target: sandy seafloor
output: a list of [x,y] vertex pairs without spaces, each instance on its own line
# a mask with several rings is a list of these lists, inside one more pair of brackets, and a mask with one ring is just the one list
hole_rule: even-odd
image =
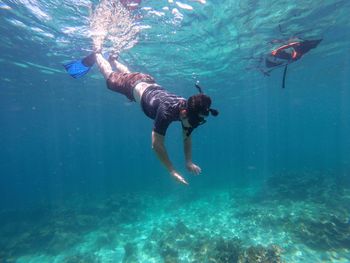
[[292,176],[283,178],[274,177],[265,183],[266,188],[262,187],[231,188],[211,190],[181,190],[177,193],[156,195],[148,193],[128,194],[117,194],[92,203],[78,197],[68,203],[23,211],[3,211],[1,218],[1,247],[0,262],[17,262],[22,263],[41,262],[221,262],[350,262],[350,235],[349,212],[350,190],[344,187],[340,188],[327,177],[322,179],[305,176],[297,178]]

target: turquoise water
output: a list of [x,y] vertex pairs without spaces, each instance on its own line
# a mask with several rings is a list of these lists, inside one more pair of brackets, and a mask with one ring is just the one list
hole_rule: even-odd
[[[79,0],[14,0],[0,2],[0,215],[0,262],[250,262],[350,262],[350,94],[349,85],[350,53],[349,19],[350,3],[346,1],[241,1],[225,0],[189,1],[144,0],[133,12],[137,25],[141,28],[136,46],[120,53],[121,60],[133,70],[145,72],[155,77],[158,83],[174,93],[187,97],[195,93],[194,83],[198,80],[221,114],[216,118],[210,117],[207,123],[193,132],[193,159],[202,169],[202,175],[194,176],[185,170],[180,123],[172,124],[166,133],[169,154],[174,164],[189,182],[187,188],[173,181],[157,159],[151,148],[152,121],[144,116],[138,105],[129,102],[122,96],[105,88],[105,82],[96,67],[83,79],[73,80],[64,71],[62,63],[88,54],[92,47],[89,31],[89,16],[99,1]],[[282,69],[276,69],[269,78],[256,69],[260,58],[295,35],[306,39],[323,38],[321,44],[298,61],[289,66],[285,89],[281,89]],[[192,10],[180,3],[192,6]]]

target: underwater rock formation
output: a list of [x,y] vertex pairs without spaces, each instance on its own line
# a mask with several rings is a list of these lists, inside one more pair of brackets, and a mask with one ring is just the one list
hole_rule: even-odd
[[96,263],[96,259],[97,260],[93,255],[86,254],[76,254],[78,255],[73,255],[69,257],[66,257],[62,263]]
[[[124,223],[135,222],[142,216],[143,210],[143,199],[131,194],[110,196],[107,200],[97,200],[94,202],[86,202],[82,199],[75,199],[66,204],[46,205],[26,211],[0,211],[0,241],[0,262],[6,262],[1,258],[5,258],[8,262],[9,258],[17,258],[27,254],[34,254],[40,251],[49,255],[57,255],[78,245],[83,241],[85,235],[99,227],[107,229],[106,231],[112,232],[121,227]],[[113,247],[114,241],[114,235],[105,234],[98,237],[95,242],[96,247]],[[78,255],[67,258],[66,261],[77,262],[84,256]],[[88,261],[89,257],[85,257],[85,262],[96,262],[96,259]]]
[[[345,249],[350,247],[350,230],[348,206],[350,199],[349,191],[346,184],[342,185],[338,183],[344,181],[344,178],[335,174],[311,172],[299,173],[301,174],[292,173],[288,173],[272,176],[267,179],[265,192],[264,196],[268,199],[273,201],[280,200],[289,202],[296,207],[307,207],[307,209],[302,210],[288,214],[280,218],[283,228],[288,232],[299,242],[303,243],[312,249],[319,250]],[[260,222],[267,221],[265,219]]]
[[234,239],[226,240],[221,238],[216,241],[212,251],[210,251],[209,256],[213,262],[223,263],[234,262],[239,262],[239,258],[243,250],[240,240],[236,239]]
[[309,201],[320,203],[330,203],[332,200],[341,198],[344,196],[344,192],[349,186],[349,180],[346,175],[340,175],[336,173],[311,171],[307,171],[303,172],[286,172],[273,174],[265,180],[265,186],[262,190],[259,196],[260,201],[266,198],[278,200]]
[[143,249],[147,254],[159,253],[162,262],[169,263],[181,262],[181,255],[187,254],[192,263],[200,263],[204,262],[213,263],[278,263],[282,262],[280,256],[281,250],[278,246],[273,246],[266,248],[261,246],[245,248],[241,240],[237,238],[226,239],[221,237],[204,235],[200,230],[194,230],[187,227],[183,222],[180,221],[172,225],[166,225],[160,228],[155,228],[152,232],[148,240]]
[[241,256],[238,262],[241,263],[281,263],[283,262],[281,258],[281,251],[282,251],[280,247],[273,245],[267,248],[266,248],[262,246],[254,246],[250,247],[246,250],[244,252]]
[[124,245],[124,250],[125,252],[122,263],[137,263],[139,262],[137,256],[137,248],[136,244],[130,243],[128,243]]
[[345,248],[350,249],[350,224],[347,222],[333,215],[328,218],[321,220],[301,220],[297,223],[295,228],[291,229],[291,232],[302,242],[314,249],[322,250]]
[[278,173],[274,174],[268,178],[265,183],[265,187],[263,190],[263,195],[268,198],[270,198],[282,200],[286,199],[293,200],[304,200],[312,198],[315,199],[319,199],[325,189],[329,186],[324,174],[321,174],[313,172],[307,173],[308,172],[302,173],[285,172],[283,173]]

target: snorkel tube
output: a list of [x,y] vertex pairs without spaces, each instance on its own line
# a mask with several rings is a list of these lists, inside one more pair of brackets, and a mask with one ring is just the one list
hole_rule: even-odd
[[[210,108],[206,110],[203,115],[207,116],[209,115],[209,111],[211,115],[214,116],[218,116],[219,112],[219,111],[215,109]],[[199,93],[204,95],[202,88],[199,86],[199,82],[198,80],[195,84],[195,87],[198,89]],[[210,102],[211,104],[211,101]]]

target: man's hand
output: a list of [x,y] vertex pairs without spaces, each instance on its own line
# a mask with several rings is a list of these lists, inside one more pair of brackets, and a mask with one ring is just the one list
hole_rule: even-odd
[[176,180],[181,183],[185,185],[188,185],[187,181],[177,172],[175,171],[171,171],[170,173],[175,179]]
[[196,175],[199,175],[201,172],[201,168],[193,163],[192,162],[188,162],[187,161],[186,166],[188,170]]

